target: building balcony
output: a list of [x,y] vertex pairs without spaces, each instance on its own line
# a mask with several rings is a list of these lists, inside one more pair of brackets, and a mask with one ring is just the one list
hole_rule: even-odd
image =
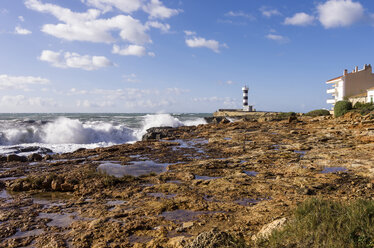
[[329,104],[335,104],[336,100],[334,99],[328,99],[326,102]]
[[336,91],[336,89],[334,88],[330,89],[329,88],[326,92],[328,93],[326,94],[334,94]]

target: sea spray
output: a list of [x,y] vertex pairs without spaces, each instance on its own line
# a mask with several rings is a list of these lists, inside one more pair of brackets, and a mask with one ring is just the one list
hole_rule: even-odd
[[108,146],[125,143],[131,143],[141,139],[148,129],[152,127],[160,127],[169,126],[173,127],[197,125],[206,123],[202,115],[192,114],[182,114],[175,116],[168,114],[149,114],[145,115],[137,114],[54,114],[34,114],[31,119],[21,115],[18,118],[0,117],[0,154],[8,154],[16,151],[12,146],[23,147],[36,146],[48,148],[57,153],[70,152],[80,148],[91,148]]

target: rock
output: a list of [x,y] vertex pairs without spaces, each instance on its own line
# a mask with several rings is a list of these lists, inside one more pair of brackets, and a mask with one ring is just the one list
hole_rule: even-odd
[[142,138],[143,141],[153,140],[157,140],[168,137],[171,137],[173,132],[173,127],[155,127],[147,130],[147,132]]
[[5,156],[0,156],[0,162],[6,162],[7,161],[7,157]]
[[229,234],[225,232],[222,232],[214,229],[210,231],[202,233],[199,235],[187,245],[184,247],[189,248],[206,248],[225,247],[236,248],[243,247],[243,243],[239,241]]
[[8,154],[7,161],[8,162],[27,162],[27,158],[24,156],[20,156],[13,154],[9,155]]
[[288,123],[291,123],[299,121],[298,120],[296,116],[292,115],[288,117]]
[[182,225],[183,229],[187,229],[192,227],[193,225],[194,227],[194,222],[190,221],[191,222],[184,222]]
[[43,159],[46,161],[48,160],[52,160],[54,158],[50,155],[49,154],[45,155]]
[[72,184],[68,183],[64,183],[62,184],[61,185],[61,190],[65,192],[72,191],[74,190],[74,186]]
[[186,237],[184,236],[178,236],[170,238],[167,244],[167,247],[171,247],[180,248],[184,247],[184,246],[186,242]]
[[204,117],[205,121],[209,124],[227,123],[231,123],[230,122],[226,117]]
[[61,179],[54,179],[51,183],[51,189],[55,191],[59,191],[61,190],[61,186],[62,182]]
[[281,228],[284,226],[285,226],[287,219],[285,218],[281,218],[274,221],[263,226],[262,228],[257,234],[254,238],[255,240],[259,238],[266,238],[270,236],[272,232]]
[[43,158],[40,154],[34,153],[32,154],[31,154],[27,157],[28,159],[28,161],[32,162],[37,161],[41,161]]

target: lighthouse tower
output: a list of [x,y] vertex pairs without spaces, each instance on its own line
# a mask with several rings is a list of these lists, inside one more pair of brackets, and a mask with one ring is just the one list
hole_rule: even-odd
[[242,88],[243,92],[243,111],[251,111],[249,106],[248,103],[248,90],[249,90],[247,86],[245,86]]

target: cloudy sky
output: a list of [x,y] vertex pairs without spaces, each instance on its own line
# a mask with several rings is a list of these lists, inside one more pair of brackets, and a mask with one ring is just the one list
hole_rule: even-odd
[[342,74],[345,68],[352,70],[357,65],[374,63],[374,2],[370,0],[321,0],[311,1],[289,0],[84,0],[0,0],[0,112],[212,112],[219,108],[241,108],[241,87],[245,84],[250,87],[249,101],[257,110],[305,112],[317,108],[328,108],[325,81]]

